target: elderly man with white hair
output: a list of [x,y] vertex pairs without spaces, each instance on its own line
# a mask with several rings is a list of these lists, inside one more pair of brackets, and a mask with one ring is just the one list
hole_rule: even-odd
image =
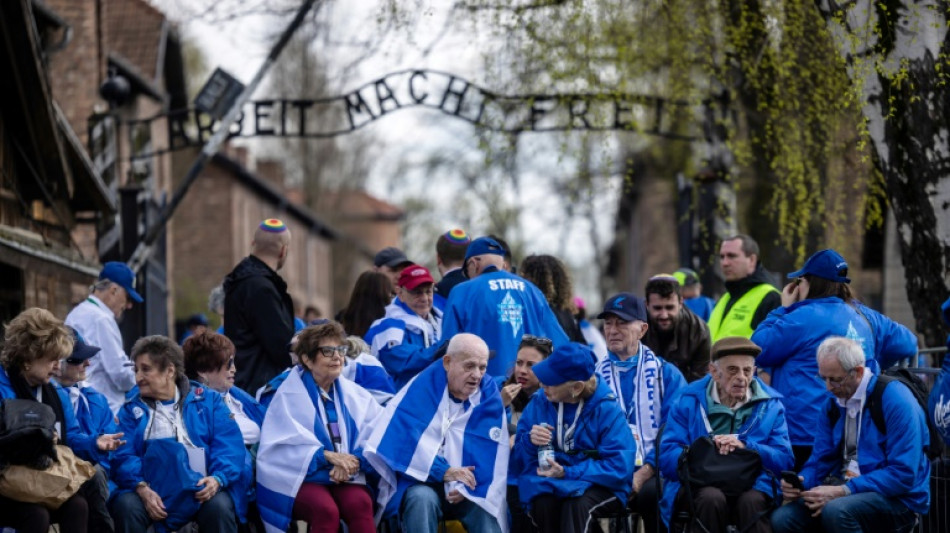
[[[797,488],[782,480],[782,493],[787,503],[772,515],[772,528],[777,533],[800,531],[829,532],[906,532],[912,530],[916,522],[915,513],[928,513],[930,492],[929,480],[930,464],[924,449],[930,441],[924,413],[910,390],[896,379],[875,375],[865,367],[866,357],[860,344],[846,337],[829,337],[820,344],[817,351],[819,376],[831,394],[814,424],[815,438],[812,454],[799,475],[800,484]],[[883,428],[874,414],[876,409],[883,415]]]
[[486,373],[489,351],[484,341],[475,335],[460,332],[449,341],[446,355],[413,378],[388,404],[364,449],[364,455],[381,477],[378,500],[380,511],[376,519],[399,517],[403,530],[436,533],[441,518],[460,520],[469,533],[499,532],[507,529],[505,494],[509,451],[507,423],[499,391],[494,381]]

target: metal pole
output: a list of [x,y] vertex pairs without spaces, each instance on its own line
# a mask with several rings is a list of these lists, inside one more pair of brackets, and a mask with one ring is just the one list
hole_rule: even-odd
[[221,121],[218,129],[208,141],[176,190],[171,200],[163,209],[158,220],[150,226],[144,238],[138,245],[128,261],[130,268],[137,273],[151,255],[154,243],[163,230],[195,180],[222,143],[227,137],[231,126],[236,120],[244,104],[249,100],[266,73],[276,60],[317,0],[305,0],[288,26],[284,31],[251,81],[240,94],[229,111]]

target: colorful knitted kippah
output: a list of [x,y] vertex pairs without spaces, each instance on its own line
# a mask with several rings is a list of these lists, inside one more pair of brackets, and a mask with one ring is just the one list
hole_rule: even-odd
[[456,228],[449,231],[445,234],[448,241],[457,244],[467,244],[471,242],[470,238],[464,230]]
[[287,230],[287,226],[280,220],[275,218],[271,218],[265,220],[260,223],[259,228],[264,231],[274,233],[281,233]]

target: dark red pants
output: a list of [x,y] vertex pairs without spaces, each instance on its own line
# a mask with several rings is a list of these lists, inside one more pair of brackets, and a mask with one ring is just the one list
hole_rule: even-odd
[[375,533],[375,525],[373,517],[373,505],[368,491],[364,486],[351,484],[325,485],[310,483],[303,483],[298,492],[293,505],[293,519],[307,521],[310,533],[338,533],[341,518],[350,533]]

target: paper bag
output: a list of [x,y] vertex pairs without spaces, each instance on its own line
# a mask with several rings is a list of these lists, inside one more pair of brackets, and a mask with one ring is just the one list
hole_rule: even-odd
[[52,510],[57,509],[78,491],[81,485],[93,477],[96,471],[93,465],[75,456],[71,449],[63,445],[56,445],[58,460],[45,470],[37,470],[21,465],[9,465],[0,474],[0,494],[15,501],[40,504]]

